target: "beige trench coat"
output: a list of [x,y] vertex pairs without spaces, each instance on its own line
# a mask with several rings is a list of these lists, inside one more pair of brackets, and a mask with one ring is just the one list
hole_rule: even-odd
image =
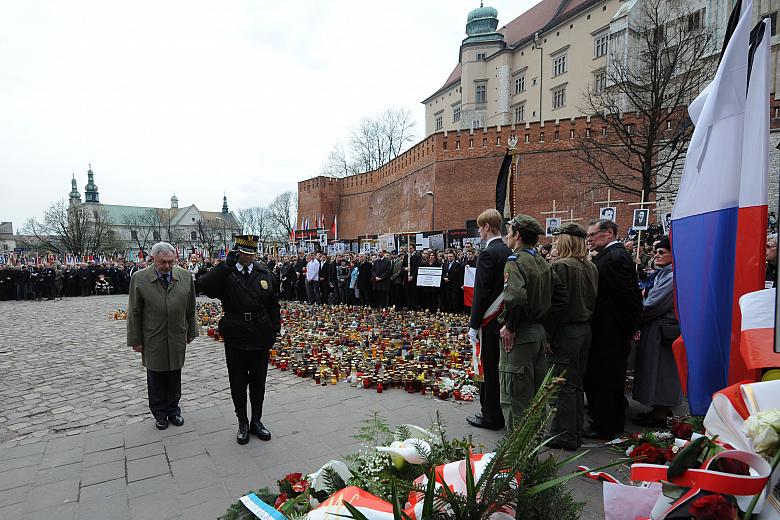
[[196,316],[194,281],[187,270],[174,266],[172,273],[172,280],[166,291],[159,279],[155,267],[152,265],[133,274],[130,281],[127,315],[127,346],[143,345],[142,364],[151,371],[169,371],[181,369],[184,363],[186,345],[200,334]]

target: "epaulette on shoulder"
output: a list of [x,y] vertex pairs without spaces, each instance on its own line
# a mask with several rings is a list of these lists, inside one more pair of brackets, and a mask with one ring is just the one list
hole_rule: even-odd
[[509,261],[513,261],[517,259],[518,258],[517,255],[512,254],[506,259]]

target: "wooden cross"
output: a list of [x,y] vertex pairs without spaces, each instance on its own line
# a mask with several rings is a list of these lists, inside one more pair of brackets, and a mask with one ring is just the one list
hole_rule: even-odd
[[611,197],[611,189],[608,189],[608,193],[607,200],[605,201],[596,201],[591,204],[605,204],[609,207],[612,207],[613,204],[624,203],[625,201],[621,199],[622,200],[612,200]]
[[552,204],[552,210],[550,211],[543,211],[539,213],[542,215],[551,215],[551,218],[555,218],[558,214],[565,214],[566,212],[567,211],[560,210],[556,210],[556,200],[553,199]]
[[584,219],[582,218],[575,218],[573,209],[569,209],[570,215],[570,217],[566,219],[562,219],[561,221],[562,223],[567,222],[571,222],[580,221]]
[[[639,209],[648,209],[644,207],[647,206],[654,205],[658,203],[654,201],[645,201],[645,190],[642,190],[641,195],[640,202],[634,203],[629,203],[628,206],[639,206]],[[637,238],[637,242],[635,245],[635,261],[638,266],[640,262],[640,258],[639,251],[641,247],[642,230],[638,230]],[[649,225],[649,212],[648,215],[648,220],[647,224]],[[633,221],[633,215],[632,218]]]

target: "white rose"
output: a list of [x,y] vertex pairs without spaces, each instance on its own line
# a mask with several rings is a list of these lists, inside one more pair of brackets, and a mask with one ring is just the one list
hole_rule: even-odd
[[[743,431],[751,440],[755,450],[760,453],[768,453],[773,451],[776,446],[780,441],[777,431],[771,422],[764,420],[767,416],[765,411],[750,417],[744,422]],[[775,409],[769,412],[776,412]],[[773,416],[769,416],[770,421]]]

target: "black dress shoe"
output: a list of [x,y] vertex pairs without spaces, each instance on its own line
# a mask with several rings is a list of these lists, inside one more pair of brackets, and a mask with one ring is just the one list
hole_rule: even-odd
[[170,416],[168,419],[172,424],[178,427],[178,426],[182,426],[184,424],[184,420],[181,414],[177,414],[177,415]]
[[167,417],[157,418],[155,425],[158,430],[163,430],[167,429],[168,425],[169,425]]
[[492,430],[500,430],[505,426],[502,424],[496,424],[489,422],[485,421],[483,417],[473,416],[475,417],[467,417],[466,420],[469,424],[475,427],[480,428]]
[[249,425],[246,423],[240,423],[239,425],[236,439],[238,444],[244,445],[249,442]]
[[591,427],[587,427],[582,434],[582,437],[588,439],[599,439],[610,440],[614,438],[613,434],[596,430]]
[[545,445],[546,448],[553,449],[561,449],[567,451],[575,451],[579,448],[574,445],[570,445],[557,440],[552,440]]
[[633,420],[632,419],[632,424],[643,427],[658,428],[667,428],[668,426],[666,418],[662,419],[649,415],[651,416],[639,416]]
[[269,441],[271,438],[271,432],[264,427],[263,423],[259,421],[251,422],[250,428],[250,432],[256,434],[260,440]]

